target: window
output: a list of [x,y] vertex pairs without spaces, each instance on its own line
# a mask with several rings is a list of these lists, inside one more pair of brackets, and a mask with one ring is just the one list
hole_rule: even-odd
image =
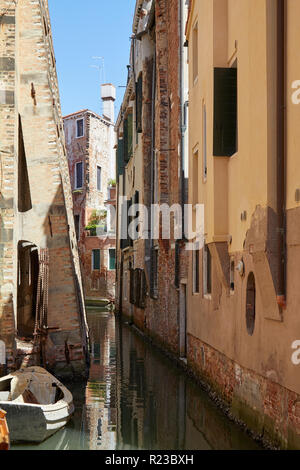
[[80,119],[76,121],[76,137],[79,138],[84,136],[84,120],[82,119]]
[[210,251],[207,245],[205,245],[203,251],[203,295],[210,295],[211,293],[211,284],[212,286],[211,279],[211,256]]
[[100,270],[100,249],[95,249],[93,250],[92,251],[92,270]]
[[198,151],[196,151],[193,156],[193,205],[197,204],[198,202]]
[[80,236],[80,215],[74,215],[75,231],[77,240],[79,240]]
[[75,168],[75,189],[81,189],[83,186],[83,162],[77,162]]
[[203,181],[206,182],[207,178],[207,125],[206,106],[204,102],[203,105],[202,115],[203,121]]
[[249,335],[252,336],[254,332],[255,323],[256,309],[256,293],[255,278],[253,272],[251,272],[248,277],[247,285],[246,306],[246,322],[247,330]]
[[193,293],[199,293],[199,258],[200,260],[199,256],[200,254],[199,249],[193,251]]
[[115,249],[109,249],[109,270],[115,270],[116,268],[116,253]]
[[214,156],[231,156],[237,152],[237,67],[231,68],[214,68],[214,133],[213,152]]
[[143,77],[141,73],[136,84],[136,127],[137,133],[141,133],[142,131],[142,103],[143,83]]
[[102,183],[101,174],[102,170],[101,167],[97,165],[97,190],[100,191],[102,190]]
[[192,44],[193,52],[193,82],[194,80],[194,83],[198,76],[198,23],[197,23],[193,30],[193,40]]

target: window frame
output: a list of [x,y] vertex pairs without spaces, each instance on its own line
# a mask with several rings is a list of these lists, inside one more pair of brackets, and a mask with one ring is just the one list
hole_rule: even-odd
[[[75,190],[82,189],[83,189],[84,183],[84,167],[82,159],[81,161],[75,163],[75,182],[74,186]],[[78,170],[77,169],[79,164],[81,164],[82,170],[82,185],[80,186],[77,185]]]
[[[99,249],[93,249],[92,252],[92,271],[100,271],[101,269],[101,250]],[[99,268],[95,268],[94,256],[94,252],[95,252],[98,251],[99,253]]]
[[[85,136],[84,122],[84,118],[79,118],[77,119],[76,120],[76,138],[81,138]],[[78,135],[78,124],[81,120],[82,122],[82,135]]]

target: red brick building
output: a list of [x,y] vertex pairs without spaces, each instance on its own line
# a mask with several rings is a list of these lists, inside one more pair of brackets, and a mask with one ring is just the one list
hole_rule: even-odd
[[6,370],[30,363],[41,364],[59,375],[85,372],[87,347],[87,331],[79,261],[72,210],[72,199],[67,161],[49,13],[47,0],[24,0],[20,2],[1,0],[0,57],[0,77],[1,81],[0,104],[0,330],[0,376]]
[[74,218],[81,262],[85,298],[87,302],[94,302],[104,299],[113,300],[115,296],[115,216],[114,212],[116,201],[115,172],[115,141],[113,108],[115,97],[115,88],[111,85],[102,85],[102,92],[104,96],[104,117],[88,110],[79,111],[64,118],[64,124],[74,209]]
[[185,101],[186,93],[182,85],[186,68],[186,57],[182,40],[184,28],[179,0],[165,0],[147,1],[137,0],[135,9],[130,58],[130,71],[127,88],[117,122],[118,138],[117,173],[118,179],[118,197],[127,197],[127,206],[138,203],[143,205],[149,210],[148,219],[133,239],[122,239],[121,232],[126,215],[122,214],[122,204],[118,204],[117,286],[117,310],[129,318],[157,342],[182,357],[186,357],[186,301],[187,255],[183,238],[176,240],[173,232],[174,226],[174,212],[170,214],[171,238],[167,240],[163,238],[161,231],[162,218],[159,219],[159,235],[153,239],[149,234],[153,226],[149,216],[152,204],[167,204],[170,208],[174,203],[183,206],[186,201],[186,180],[184,155],[186,134],[184,119]]

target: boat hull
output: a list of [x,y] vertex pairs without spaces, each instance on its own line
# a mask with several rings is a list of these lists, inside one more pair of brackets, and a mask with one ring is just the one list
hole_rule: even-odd
[[[62,385],[56,378],[43,369],[37,367],[33,367],[21,371],[22,377],[31,373],[35,380],[54,385],[60,390],[62,396],[60,400],[55,403],[46,404],[22,403],[15,401],[4,401],[0,400],[0,408],[6,412],[6,418],[10,436],[10,442],[14,443],[23,442],[42,442],[67,424],[74,411],[73,399],[72,395],[67,388]],[[4,381],[11,377],[14,377],[19,373],[17,372],[0,379],[0,386],[2,380]]]

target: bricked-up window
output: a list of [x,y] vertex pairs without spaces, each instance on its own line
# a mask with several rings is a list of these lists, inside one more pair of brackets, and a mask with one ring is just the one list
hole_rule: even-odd
[[199,284],[200,282],[200,274],[199,270],[200,266],[200,254],[199,249],[197,249],[193,251],[193,293],[195,294],[200,292]]
[[81,189],[83,186],[83,162],[77,162],[75,166],[75,189]]
[[208,246],[204,244],[203,255],[203,295],[210,295],[212,290],[211,288],[212,286],[212,269],[211,254]]
[[143,77],[141,73],[136,84],[136,129],[138,133],[142,133],[142,108],[143,88]]
[[109,249],[109,270],[115,270],[116,268],[116,250],[114,249]]
[[214,125],[213,148],[213,152],[214,156],[231,156],[237,152],[237,67],[231,68],[214,68]]
[[80,119],[76,121],[76,137],[79,138],[84,136],[84,120],[82,119]]
[[132,112],[130,112],[124,121],[124,159],[125,163],[128,163],[133,154],[133,117]]
[[246,323],[248,334],[252,336],[254,332],[255,323],[256,309],[256,291],[255,278],[253,272],[251,272],[248,277],[247,284],[246,307]]
[[93,271],[98,270],[100,270],[100,249],[95,249],[93,250],[92,251],[92,269]]
[[97,166],[97,190],[100,191],[102,190],[102,169],[98,164]]
[[193,29],[192,47],[193,59],[193,81],[195,82],[198,76],[198,22]]

